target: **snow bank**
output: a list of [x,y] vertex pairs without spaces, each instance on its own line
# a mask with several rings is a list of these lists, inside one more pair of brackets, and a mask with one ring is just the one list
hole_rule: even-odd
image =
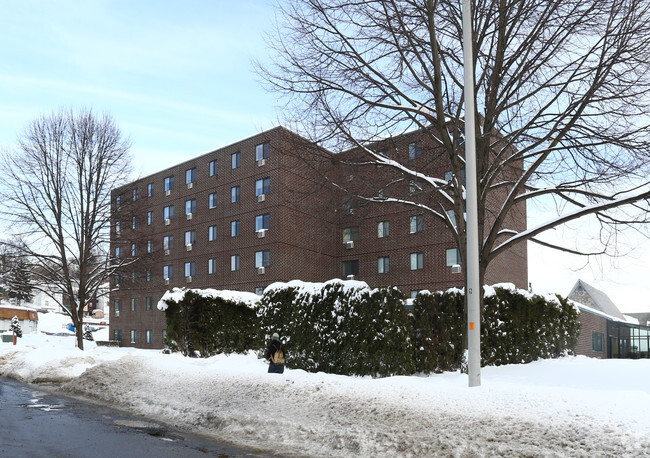
[[203,297],[214,298],[220,297],[225,300],[236,302],[241,302],[255,309],[261,297],[253,293],[228,290],[173,288],[172,290],[166,291],[157,304],[157,308],[162,311],[164,311],[169,307],[165,301],[169,300],[178,302],[182,299],[187,291],[193,292]]

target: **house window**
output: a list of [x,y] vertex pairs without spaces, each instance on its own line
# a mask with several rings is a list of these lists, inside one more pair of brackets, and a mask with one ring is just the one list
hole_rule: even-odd
[[216,159],[209,162],[209,176],[216,176],[218,171],[217,161]]
[[240,166],[240,152],[235,152],[237,153],[232,153],[231,158],[231,168],[234,169],[239,168]]
[[154,212],[152,211],[148,211],[147,214],[147,225],[152,225],[154,220]]
[[190,277],[195,275],[196,273],[196,264],[193,260],[189,262],[185,262],[184,265],[184,269],[185,277]]
[[121,196],[123,195],[119,195],[117,196],[116,197],[116,201],[115,199],[116,204],[116,208],[119,209],[120,209],[123,197]]
[[123,257],[123,247],[116,247],[115,250],[115,257],[118,258],[118,259]]
[[454,228],[456,228],[456,218],[454,210],[447,210],[446,213],[446,215],[448,219],[451,223]]
[[170,191],[174,189],[174,175],[164,178],[164,191]]
[[147,195],[148,197],[152,197],[154,193],[154,183],[148,183],[147,188]]
[[196,199],[185,200],[185,215],[197,213],[196,212]]
[[173,265],[167,265],[163,266],[163,278],[166,280],[173,278]]
[[166,250],[171,250],[173,247],[173,235],[168,235],[163,237],[163,249]]
[[256,180],[255,188],[256,192],[256,196],[265,195],[269,193],[270,187],[270,178],[267,177],[267,178]]
[[163,212],[163,217],[165,220],[169,220],[173,219],[174,215],[174,207],[175,206],[172,205],[164,207]]
[[359,272],[359,260],[349,260],[347,261],[343,261],[342,266],[342,272],[343,278],[347,278],[351,276],[358,276]]
[[185,231],[185,245],[194,245],[196,242],[196,230],[188,230],[190,231]]
[[261,251],[257,251],[255,254],[255,266],[256,268],[265,267],[269,267],[270,261],[270,250],[263,250]]
[[256,155],[255,157],[256,161],[260,161],[259,160],[268,158],[270,154],[270,142],[266,142],[261,144],[256,145]]
[[421,156],[421,144],[420,140],[415,142],[411,142],[408,147],[409,149],[409,159],[414,159]]
[[208,231],[208,241],[216,241],[217,235],[217,226],[215,225],[211,225],[213,226],[209,226]]
[[122,300],[120,299],[116,299],[114,303],[114,315],[117,317],[119,317],[122,307]]
[[119,236],[121,234],[122,228],[121,222],[117,221],[115,224],[115,231],[117,236]]
[[259,215],[255,217],[255,230],[256,232],[262,230],[268,230],[270,226],[270,214],[262,214],[264,215]]
[[355,227],[344,228],[343,231],[343,243],[352,242],[357,242],[359,239],[359,230],[358,226],[353,226]]
[[240,186],[235,186],[231,188],[231,201],[232,203],[239,202],[240,198]]
[[217,193],[215,192],[209,194],[209,209],[216,208],[217,204]]
[[134,202],[138,200],[138,190],[136,187],[134,190],[133,188],[132,198]]
[[456,248],[452,248],[454,249],[447,249],[446,252],[446,265],[447,267],[451,267],[455,265],[460,265],[462,264],[461,260],[460,251]]
[[147,269],[146,272],[146,281],[151,283],[152,277],[151,269]]
[[133,257],[137,256],[137,244],[133,243],[131,245],[131,256]]
[[592,332],[592,350],[595,352],[603,352],[604,350],[604,334],[602,333],[596,332]]
[[131,311],[134,312],[136,311],[137,303],[137,299],[135,298],[131,298]]
[[378,273],[382,274],[391,272],[390,271],[390,260],[388,256],[384,257],[379,257],[378,260]]
[[423,228],[423,216],[421,215],[417,215],[415,216],[411,216],[410,219],[410,228],[409,232],[412,233],[422,232]]
[[146,342],[147,344],[151,344],[153,341],[153,331],[149,329],[147,329],[146,332]]
[[113,332],[113,340],[120,342],[122,341],[122,330],[118,329],[114,329]]
[[145,302],[146,310],[149,311],[153,309],[153,299],[151,296],[147,296]]
[[240,269],[240,256],[238,255],[231,255],[231,271],[239,271]]
[[147,253],[152,253],[153,251],[153,240],[147,240]]
[[137,225],[137,216],[133,216],[132,219],[132,229],[136,229]]
[[382,221],[378,223],[378,227],[377,232],[378,238],[384,238],[389,236],[389,221]]
[[239,236],[240,230],[240,221],[238,220],[231,222],[231,237],[234,237]]
[[216,258],[210,258],[208,261],[208,274],[215,274],[216,272],[217,266],[217,262]]
[[130,342],[131,343],[133,344],[136,343],[136,330],[132,329],[130,332],[131,339]]
[[422,270],[423,268],[423,253],[419,252],[420,253],[411,253],[410,256],[410,269],[413,270]]
[[185,184],[196,183],[197,171],[196,167],[186,170],[185,177]]

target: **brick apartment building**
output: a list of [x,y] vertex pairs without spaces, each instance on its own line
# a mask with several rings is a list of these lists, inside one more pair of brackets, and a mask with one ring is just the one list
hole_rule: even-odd
[[[359,201],[324,178],[323,169],[345,180],[382,180],[383,170],[353,170],[327,159],[330,153],[318,148],[319,161],[305,161],[303,156],[314,154],[316,146],[282,127],[277,127],[141,179],[113,191],[114,202],[110,251],[124,263],[110,296],[110,336],[124,345],[161,349],[166,326],[164,314],[155,307],[165,290],[174,287],[228,289],[261,293],[272,282],[293,280],[320,281],[352,275],[374,287],[397,286],[409,296],[422,289],[436,290],[463,285],[464,276],[451,267],[459,262],[454,240],[444,223],[423,212],[397,204],[379,204]],[[486,283],[511,282],[520,287],[527,287],[527,255],[524,243],[494,260],[486,274]],[[396,139],[405,146],[415,141],[423,151],[434,147],[420,141],[417,131]],[[446,172],[440,163],[426,171],[444,177]],[[525,208],[512,224],[525,229]],[[407,183],[402,190],[393,192],[413,192],[412,185]]]

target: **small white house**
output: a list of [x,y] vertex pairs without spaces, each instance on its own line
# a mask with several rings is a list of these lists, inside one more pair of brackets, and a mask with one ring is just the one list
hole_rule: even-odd
[[20,322],[22,332],[26,334],[32,333],[36,333],[38,328],[38,316],[37,311],[31,308],[21,307],[3,304],[0,307],[0,332],[6,331],[10,330],[11,321],[15,315],[17,316]]

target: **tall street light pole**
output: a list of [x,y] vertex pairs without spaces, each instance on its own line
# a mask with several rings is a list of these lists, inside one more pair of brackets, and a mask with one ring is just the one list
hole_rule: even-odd
[[463,0],[462,7],[463,39],[464,83],[465,127],[466,191],[466,213],[467,257],[466,261],[467,275],[466,285],[468,348],[468,387],[480,386],[481,382],[480,371],[480,296],[482,289],[479,280],[479,252],[477,182],[476,159],[475,121],[474,76],[472,36],[472,23],[471,0]]

